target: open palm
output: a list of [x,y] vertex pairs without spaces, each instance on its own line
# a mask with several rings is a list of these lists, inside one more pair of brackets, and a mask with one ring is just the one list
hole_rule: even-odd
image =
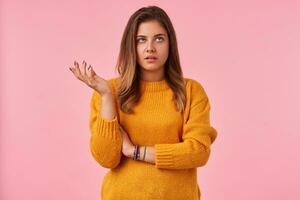
[[87,63],[84,61],[83,61],[81,66],[79,66],[79,63],[75,61],[74,62],[74,67],[69,67],[70,71],[74,74],[76,78],[83,82],[91,88],[97,91],[102,95],[107,93],[111,93],[112,91],[110,86],[107,80],[103,79],[102,77],[98,76],[91,65],[87,68]]

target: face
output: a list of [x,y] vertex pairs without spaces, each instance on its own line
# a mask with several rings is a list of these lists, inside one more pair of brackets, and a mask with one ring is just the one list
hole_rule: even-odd
[[[141,68],[142,73],[153,72],[163,72],[165,63],[168,57],[169,51],[169,39],[166,30],[162,27],[158,21],[152,20],[153,21],[144,22],[139,25],[136,37],[137,61]],[[150,56],[156,57],[154,59],[148,58]]]

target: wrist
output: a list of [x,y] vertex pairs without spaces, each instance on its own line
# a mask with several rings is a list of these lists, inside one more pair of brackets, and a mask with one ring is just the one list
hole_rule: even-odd
[[137,144],[133,146],[133,149],[131,157],[133,160],[139,160],[140,150],[140,145]]
[[130,158],[132,158],[135,147],[134,146],[130,146],[126,152],[126,156]]
[[[134,160],[146,161],[146,152],[147,146],[134,145],[133,147],[132,145],[132,148],[130,152],[130,157]],[[135,159],[134,157],[135,155]]]
[[101,93],[101,98],[104,99],[108,98],[109,99],[113,98],[113,96],[114,98],[113,93],[109,92],[107,92],[102,94]]

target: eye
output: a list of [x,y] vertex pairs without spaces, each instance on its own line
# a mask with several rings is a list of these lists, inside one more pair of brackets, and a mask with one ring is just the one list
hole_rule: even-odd
[[[136,41],[139,43],[145,41],[145,39],[143,38],[138,38]],[[164,38],[162,37],[157,37],[157,39],[156,37],[157,41],[162,42],[160,41],[164,41]]]
[[144,40],[144,38],[139,38],[138,37],[137,42],[140,42],[140,40]]
[[161,40],[159,41],[163,41],[165,39],[162,37],[158,37],[156,38]]

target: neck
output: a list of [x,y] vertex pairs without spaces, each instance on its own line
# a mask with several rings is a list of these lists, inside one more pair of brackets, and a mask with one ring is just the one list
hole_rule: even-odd
[[142,71],[141,76],[141,80],[149,82],[156,81],[160,81],[165,79],[164,70],[163,66],[162,68],[157,71],[153,72],[155,71],[143,71],[143,68]]

